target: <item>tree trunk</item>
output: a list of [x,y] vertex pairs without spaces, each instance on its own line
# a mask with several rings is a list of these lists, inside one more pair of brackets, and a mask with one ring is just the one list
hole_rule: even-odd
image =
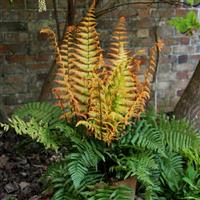
[[200,130],[200,60],[193,75],[189,83],[180,99],[175,108],[174,113],[177,118],[184,118],[184,117],[194,122],[198,129],[199,128]]

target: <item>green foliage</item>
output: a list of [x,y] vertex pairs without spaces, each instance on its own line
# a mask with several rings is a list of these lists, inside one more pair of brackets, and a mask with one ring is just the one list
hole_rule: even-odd
[[14,128],[16,132],[16,133],[21,135],[24,134],[28,135],[33,139],[43,144],[46,148],[50,148],[56,150],[61,146],[62,146],[62,142],[60,141],[66,141],[66,138],[73,134],[74,130],[69,126],[65,124],[65,121],[60,119],[60,116],[62,112],[60,108],[56,107],[49,103],[45,103],[35,102],[34,103],[30,103],[23,106],[16,110],[11,118],[10,120],[9,118],[9,123],[10,127]]
[[191,11],[187,13],[186,16],[182,17],[176,17],[170,20],[170,25],[175,26],[178,31],[182,33],[186,33],[190,35],[194,32],[192,31],[198,30],[200,27],[200,23],[196,14],[194,11]]
[[199,0],[186,0],[186,2],[192,6],[199,4],[200,2]]
[[91,196],[87,199],[90,200],[123,200],[128,200],[132,199],[133,193],[133,191],[128,187],[124,185],[119,186],[115,187],[110,187],[107,185],[106,185],[102,188],[98,188],[92,187],[93,191],[89,193],[90,195]]
[[0,128],[2,128],[6,133],[9,129],[9,125],[5,124],[0,122]]
[[149,153],[149,155],[146,151],[145,153],[138,153],[133,156],[129,157],[126,157],[119,159],[116,169],[119,173],[119,170],[125,171],[125,173],[126,173],[124,178],[126,179],[128,177],[137,177],[138,180],[142,182],[147,186],[149,185],[153,186],[154,184],[151,179],[151,175],[154,170],[158,169],[158,166],[155,161],[154,155],[153,155]]
[[[123,187],[113,187],[112,183],[113,175],[116,181],[132,177],[136,177],[142,189],[141,192],[145,191],[145,200],[156,199],[168,199],[172,193],[182,197],[190,197],[186,193],[194,197],[198,194],[199,172],[194,173],[190,167],[186,170],[184,166],[184,159],[187,158],[191,164],[187,166],[199,165],[200,161],[198,152],[193,153],[193,149],[197,149],[200,142],[197,130],[185,120],[177,120],[170,118],[163,114],[157,115],[152,112],[148,112],[142,116],[140,120],[134,121],[127,128],[126,133],[117,141],[108,146],[103,142],[85,134],[83,127],[74,128],[69,126],[66,121],[60,118],[62,112],[59,108],[47,103],[30,103],[16,110],[11,119],[9,125],[14,128],[18,134],[27,134],[32,138],[45,145],[45,147],[57,150],[62,146],[67,146],[69,150],[68,156],[63,155],[60,161],[49,168],[44,177],[48,182],[48,187],[54,191],[53,199],[57,200],[70,199],[78,200],[91,199],[120,199],[122,194],[124,199],[129,199],[129,192]],[[179,193],[181,187],[183,194]]]
[[170,118],[162,113],[157,116],[154,112],[150,112],[146,114],[132,126],[128,127],[126,136],[121,138],[120,143],[121,145],[125,145],[129,144],[132,145],[136,145],[141,148],[144,148],[160,152],[165,150],[166,146],[168,146],[169,150],[179,152],[185,149],[197,149],[200,142],[200,138],[198,135],[199,131],[193,127],[186,119],[181,120],[177,120],[174,118]]
[[93,168],[97,169],[97,165],[100,160],[105,160],[104,156],[101,151],[103,150],[98,148],[100,147],[92,141],[82,140],[81,142],[74,145],[73,145],[76,151],[71,153],[67,156],[68,164],[68,170],[72,180],[75,188],[78,188],[83,180],[84,180],[86,175],[89,171],[89,169]]

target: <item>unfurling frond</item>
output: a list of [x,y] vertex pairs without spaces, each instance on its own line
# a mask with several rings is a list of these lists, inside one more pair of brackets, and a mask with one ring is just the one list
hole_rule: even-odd
[[55,34],[51,29],[47,28],[43,28],[40,32],[40,33],[45,34],[47,34],[51,43],[51,45],[55,50],[56,63],[59,64],[60,64],[61,60],[61,57],[60,52],[56,38],[56,35]]
[[155,45],[155,46],[151,48],[150,52],[150,56],[149,65],[146,71],[144,77],[145,75],[145,81],[150,82],[150,79],[151,77],[154,73],[156,66],[156,62],[155,58],[156,58],[157,51],[161,51],[164,45],[163,41],[161,40],[159,40]]

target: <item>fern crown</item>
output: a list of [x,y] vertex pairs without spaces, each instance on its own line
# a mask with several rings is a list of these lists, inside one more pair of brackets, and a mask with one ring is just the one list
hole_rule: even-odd
[[162,48],[162,41],[155,45],[151,50],[150,64],[145,73],[144,83],[140,81],[134,72],[139,69],[140,61],[135,58],[135,56],[131,56],[127,49],[128,39],[125,23],[125,17],[121,17],[112,37],[112,41],[110,46],[109,59],[108,61],[109,65],[105,65],[104,59],[100,45],[98,34],[96,30],[95,7],[95,2],[94,0],[86,15],[78,25],[74,28],[68,28],[62,44],[59,48],[56,41],[55,35],[52,30],[46,29],[41,31],[48,33],[56,53],[56,60],[58,67],[56,79],[56,87],[52,90],[57,99],[57,105],[61,107],[64,112],[63,117],[70,121],[75,117],[77,120],[77,126],[83,125],[87,128],[89,134],[93,134],[97,138],[109,143],[118,138],[123,134],[123,130],[128,123],[130,118],[134,117],[138,118],[145,109],[145,104],[150,95],[150,79],[155,67],[155,59],[156,47]]

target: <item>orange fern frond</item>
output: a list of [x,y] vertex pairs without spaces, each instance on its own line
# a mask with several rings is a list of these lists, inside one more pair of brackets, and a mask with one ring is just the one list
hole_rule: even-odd
[[115,30],[112,35],[112,41],[110,45],[110,52],[108,54],[111,58],[111,63],[114,60],[118,59],[119,52],[120,46],[121,45],[123,45],[125,48],[126,50],[128,43],[128,34],[126,28],[126,24],[125,17],[120,17],[120,18]]
[[89,91],[90,87],[91,78],[93,77],[93,73],[98,69],[101,49],[100,48],[98,35],[96,31],[96,21],[94,13],[95,11],[95,0],[92,5],[89,9],[86,15],[77,27],[75,38],[76,37],[75,43],[74,41],[73,67],[70,73],[71,78],[70,81],[71,88],[73,92],[75,98],[78,103],[80,110],[81,114],[87,114],[88,110]]
[[158,41],[158,43],[156,43],[154,47],[151,48],[150,53],[150,58],[149,65],[144,75],[144,81],[141,85],[140,83],[140,89],[138,93],[138,95],[133,106],[131,108],[127,116],[126,117],[128,118],[130,116],[138,118],[139,117],[141,113],[145,111],[145,104],[148,100],[150,97],[150,84],[151,78],[153,75],[155,71],[156,65],[156,59],[155,61],[157,50],[160,51],[162,50],[163,46],[164,45],[162,41]]
[[59,47],[57,42],[55,33],[50,29],[48,28],[45,28],[41,29],[40,33],[47,34],[51,43],[51,46],[54,48],[55,52],[55,59],[57,64],[60,65],[61,63],[61,56]]
[[[146,102],[149,98],[150,90],[150,77],[155,71],[155,63],[156,50],[161,50],[163,44],[159,42],[151,50],[149,66],[144,75],[144,82],[140,81],[135,73],[140,69],[141,63],[137,58],[137,55],[131,56],[127,49],[128,39],[125,23],[125,18],[121,17],[117,27],[113,34],[113,43],[112,41],[109,55],[111,64],[109,66],[105,66],[101,48],[100,47],[98,35],[96,31],[95,7],[96,1],[93,2],[86,15],[76,28],[70,26],[64,36],[64,40],[59,48],[57,44],[55,34],[50,29],[43,29],[42,32],[47,33],[56,52],[56,62],[58,66],[56,81],[56,87],[52,90],[57,97],[59,106],[63,109],[65,117],[69,122],[74,115],[79,116],[76,118],[77,126],[82,125],[86,127],[89,134],[93,135],[98,139],[110,144],[114,140],[118,139],[124,133],[124,129],[131,117],[139,118],[141,113],[144,112]],[[143,53],[140,50],[138,54]]]
[[161,40],[160,40],[154,45],[155,46],[151,48],[150,53],[149,65],[146,71],[145,70],[144,78],[145,76],[145,81],[146,81],[150,82],[151,76],[154,74],[156,66],[156,60],[155,60],[157,52],[158,51],[160,52],[162,49],[164,45],[163,41]]

